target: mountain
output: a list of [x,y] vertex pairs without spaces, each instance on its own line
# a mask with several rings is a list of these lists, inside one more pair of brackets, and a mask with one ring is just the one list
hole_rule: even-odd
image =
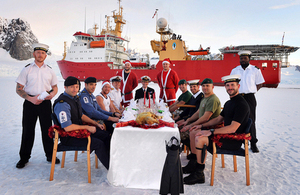
[[8,19],[1,17],[0,18],[0,48],[2,48],[9,52],[9,53],[13,59],[14,58],[18,60],[26,60],[32,58],[32,50],[33,52],[32,44],[38,42],[38,40],[31,30],[30,24],[26,21],[19,18],[15,19]]

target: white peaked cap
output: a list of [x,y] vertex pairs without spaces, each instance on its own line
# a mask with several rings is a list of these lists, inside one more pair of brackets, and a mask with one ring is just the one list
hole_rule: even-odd
[[35,52],[35,50],[42,50],[46,52],[48,51],[49,47],[48,45],[41,43],[34,43],[32,46]]
[[200,79],[197,79],[195,80],[186,81],[190,84],[188,85],[199,85],[200,83]]
[[252,54],[252,52],[250,51],[242,51],[238,52],[239,57],[240,56],[247,55],[248,56]]
[[151,79],[149,76],[142,76],[141,79],[143,81],[149,81],[150,83]]
[[115,76],[110,78],[110,82],[117,81],[121,82],[122,78],[121,76]]
[[223,81],[225,82],[223,83],[232,82],[239,82],[240,80],[240,75],[227,75],[229,76],[225,76],[221,78],[222,80]]

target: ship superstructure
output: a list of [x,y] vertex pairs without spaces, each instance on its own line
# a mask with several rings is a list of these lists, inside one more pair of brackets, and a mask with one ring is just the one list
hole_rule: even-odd
[[[162,61],[166,58],[170,58],[173,64],[169,67],[176,71],[180,79],[185,79],[187,80],[211,78],[215,85],[223,85],[222,77],[229,74],[233,68],[239,65],[239,57],[237,53],[241,50],[250,50],[253,54],[250,63],[260,68],[265,80],[264,87],[277,87],[280,82],[281,66],[288,65],[288,55],[292,52],[298,51],[299,47],[295,47],[280,45],[253,45],[227,46],[220,49],[221,54],[211,54],[209,47],[203,49],[201,45],[197,50],[188,50],[181,35],[177,35],[168,27],[166,19],[162,18],[157,19],[156,32],[160,35],[160,40],[151,40],[150,42],[153,52],[158,54],[158,59],[149,59],[149,55],[141,55],[134,52],[126,51],[125,46],[126,39],[121,37],[123,26],[126,22],[123,18],[123,9],[120,5],[120,0],[119,1],[119,12],[113,11],[113,16],[107,16],[106,28],[102,30],[100,34],[96,35],[97,26],[95,25],[93,29],[89,29],[87,33],[77,31],[74,35],[77,40],[71,43],[70,49],[65,49],[64,58],[57,62],[64,79],[70,76],[74,76],[83,81],[88,77],[92,76],[97,78],[97,80],[107,80],[119,72],[123,70],[123,61],[131,58],[132,69],[140,79],[144,75],[150,76],[151,80],[157,82],[157,75],[162,69]],[[115,24],[115,28],[110,27],[110,17],[113,17]]]

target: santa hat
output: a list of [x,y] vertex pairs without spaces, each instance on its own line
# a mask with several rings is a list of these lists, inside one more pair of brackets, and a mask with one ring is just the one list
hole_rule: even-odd
[[101,91],[105,85],[108,84],[111,88],[111,85],[109,81],[107,80],[103,82],[101,87]]
[[131,62],[129,60],[125,60],[124,62],[124,66],[127,62],[128,63],[131,65]]
[[163,60],[162,64],[166,62],[170,64],[171,66],[172,63],[169,58],[167,58]]

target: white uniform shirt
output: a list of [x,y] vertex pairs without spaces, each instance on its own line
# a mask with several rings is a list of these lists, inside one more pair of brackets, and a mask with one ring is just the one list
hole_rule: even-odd
[[110,107],[109,109],[111,99],[110,98],[108,95],[106,99],[100,92],[99,97],[100,95],[103,99],[103,103],[107,112],[110,112]]
[[241,76],[240,86],[239,93],[246,93],[244,94],[251,93],[256,93],[257,91],[257,87],[255,86],[264,83],[265,81],[261,72],[261,70],[252,65],[248,64],[250,65],[244,70],[241,65],[238,66],[231,71],[231,75],[235,75],[236,74]]
[[34,62],[29,65],[23,68],[23,69],[20,74],[16,80],[16,82],[24,86],[24,90],[27,94],[32,95],[38,95],[45,91],[50,91],[52,87],[53,86],[58,84],[57,76],[56,76],[54,71],[48,66],[44,64],[39,68]]
[[113,88],[108,95],[111,99],[118,110],[122,110],[120,108],[120,104],[122,101],[121,91],[119,88],[118,90],[114,88]]

